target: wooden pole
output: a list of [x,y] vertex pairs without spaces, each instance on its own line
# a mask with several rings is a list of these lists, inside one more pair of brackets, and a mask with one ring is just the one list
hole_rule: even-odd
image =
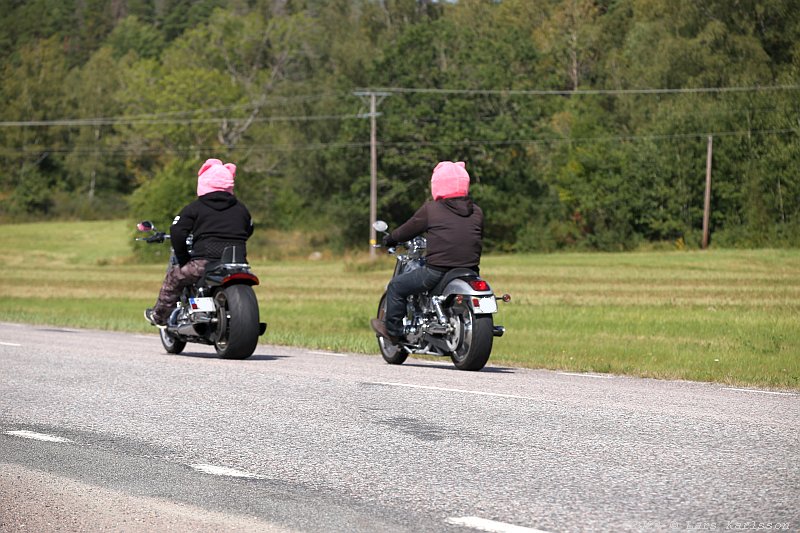
[[375,254],[374,244],[377,244],[376,232],[372,225],[376,220],[377,216],[377,115],[377,107],[390,93],[385,92],[365,91],[356,91],[353,94],[359,97],[369,97],[369,103],[370,111],[367,115],[370,119],[371,132],[370,133],[370,237],[370,256],[374,258]]
[[375,230],[372,226],[378,216],[378,105],[390,94],[388,93],[373,91],[357,91],[352,94],[361,97],[369,96],[369,114],[360,116],[369,118],[370,131],[369,136],[369,255],[375,258],[375,250],[372,246],[378,243]]
[[376,221],[377,215],[377,151],[376,144],[377,140],[376,129],[376,93],[370,93],[370,115],[371,123],[370,146],[371,165],[370,206],[370,256],[374,258],[376,253],[374,246],[377,242],[376,237],[376,231],[372,225]]
[[713,136],[708,136],[707,149],[706,181],[705,188],[703,224],[702,249],[707,249],[709,242],[710,203],[711,191],[711,174],[712,162],[713,140]]

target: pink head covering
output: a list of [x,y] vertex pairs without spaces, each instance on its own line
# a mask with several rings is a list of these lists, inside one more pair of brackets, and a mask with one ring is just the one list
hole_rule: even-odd
[[198,173],[197,195],[202,196],[211,192],[222,191],[233,194],[236,166],[231,163],[223,164],[219,159],[208,159],[202,166]]
[[434,200],[449,198],[467,196],[469,189],[470,176],[465,168],[465,163],[460,161],[458,162],[444,161],[437,164],[433,172],[431,180],[431,189]]

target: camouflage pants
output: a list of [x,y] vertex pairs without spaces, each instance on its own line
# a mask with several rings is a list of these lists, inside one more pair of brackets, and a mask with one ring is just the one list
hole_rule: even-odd
[[206,265],[208,261],[204,259],[196,259],[190,261],[184,265],[171,267],[167,272],[155,306],[153,309],[154,318],[157,324],[162,325],[167,324],[168,319],[180,297],[181,292],[184,287],[193,283],[200,279],[204,273]]

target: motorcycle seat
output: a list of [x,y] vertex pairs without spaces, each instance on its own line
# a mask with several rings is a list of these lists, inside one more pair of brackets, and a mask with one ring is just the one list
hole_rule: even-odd
[[226,246],[223,251],[220,259],[216,260],[210,260],[205,266],[205,270],[203,276],[198,280],[197,285],[199,286],[203,286],[207,284],[206,279],[208,275],[216,273],[220,271],[224,265],[231,264],[247,264],[245,246]]
[[479,274],[474,270],[466,268],[455,268],[446,272],[443,277],[436,286],[432,290],[430,294],[436,296],[441,295],[445,288],[452,280],[463,277],[474,278],[478,278]]

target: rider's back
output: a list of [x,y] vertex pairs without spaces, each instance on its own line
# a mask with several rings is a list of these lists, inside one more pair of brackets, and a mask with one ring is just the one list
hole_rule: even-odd
[[407,222],[392,232],[391,237],[399,242],[406,241],[423,232],[427,232],[427,242],[426,261],[429,266],[441,270],[461,267],[476,270],[479,266],[482,249],[482,239],[484,219],[482,210],[471,198],[466,197],[449,198],[426,202]]
[[[244,248],[245,243],[254,230],[249,211],[234,195],[226,192],[219,191],[205,194],[186,206],[175,220],[171,229],[175,251],[181,263],[193,259],[219,260],[223,251],[226,246],[240,246]],[[180,245],[190,233],[193,237],[191,254]]]

